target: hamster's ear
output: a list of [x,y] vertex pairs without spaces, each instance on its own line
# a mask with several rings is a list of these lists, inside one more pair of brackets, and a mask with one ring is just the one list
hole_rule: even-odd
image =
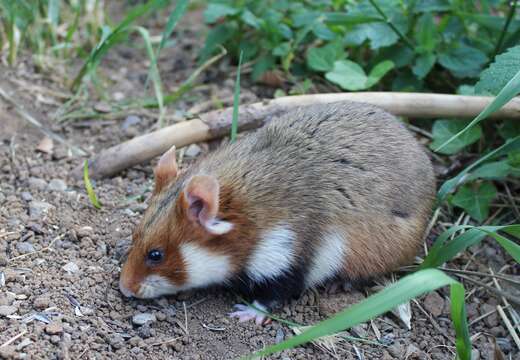
[[207,231],[215,235],[221,235],[230,231],[233,227],[232,223],[218,219],[217,215],[219,208],[219,183],[215,177],[203,175],[196,175],[189,180],[184,190],[185,200],[184,205],[186,213],[189,219],[199,224]]
[[178,174],[178,168],[176,160],[176,149],[175,145],[162,155],[157,165],[154,170],[155,182],[154,194],[159,193],[168,183],[176,178]]

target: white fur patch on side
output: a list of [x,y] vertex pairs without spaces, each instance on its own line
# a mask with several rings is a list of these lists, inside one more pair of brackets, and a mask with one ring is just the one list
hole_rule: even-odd
[[289,269],[293,262],[295,255],[294,249],[296,234],[286,224],[276,225],[273,229],[261,235],[259,241],[250,258],[246,267],[247,275],[252,279],[259,282],[265,280],[274,278],[282,274]]
[[344,264],[345,258],[347,251],[347,242],[344,235],[337,231],[333,230],[326,233],[317,249],[311,264],[311,267],[306,279],[306,286],[311,287],[322,283],[339,272]]
[[203,224],[207,231],[208,231],[213,234],[217,235],[221,235],[227,233],[232,230],[233,226],[233,224],[229,222],[221,220],[215,219],[207,221]]
[[187,289],[197,287],[201,287],[213,284],[217,284],[226,281],[230,276],[232,274],[229,256],[216,254],[209,250],[195,244],[187,243],[181,245],[180,250],[184,261],[186,265],[186,271],[188,276],[187,283],[182,288]]
[[181,289],[173,284],[166,278],[162,276],[156,275],[149,275],[141,282],[139,290],[135,297],[144,299],[148,299],[158,297],[162,295],[173,294],[177,292]]

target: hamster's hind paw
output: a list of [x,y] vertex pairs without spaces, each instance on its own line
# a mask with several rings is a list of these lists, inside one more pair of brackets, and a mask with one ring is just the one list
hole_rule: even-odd
[[[235,304],[234,307],[237,311],[230,313],[229,316],[233,318],[233,317],[238,318],[239,322],[243,322],[251,320],[254,320],[257,325],[266,325],[270,323],[271,319],[267,317],[265,313],[262,311],[266,311],[268,309],[266,307],[254,300],[253,305],[254,307],[242,304]],[[260,309],[260,311],[256,309]]]

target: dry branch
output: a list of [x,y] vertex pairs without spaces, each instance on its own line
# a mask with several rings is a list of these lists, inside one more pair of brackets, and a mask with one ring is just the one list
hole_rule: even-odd
[[[494,99],[490,97],[464,96],[454,95],[419,93],[367,92],[359,93],[333,93],[282,97],[263,102],[240,106],[239,113],[239,131],[253,129],[262,126],[265,122],[290,109],[299,106],[348,100],[372,104],[380,107],[398,116],[414,118],[474,118]],[[224,136],[229,133],[232,120],[232,108],[199,114],[198,118],[169,126],[145,135],[140,136],[105,150],[93,158],[89,160],[89,172],[92,178],[100,178],[113,175],[127,168],[147,161],[161,154],[174,145],[178,148],[194,143],[206,141]],[[520,98],[515,98],[501,109],[490,116],[491,118],[510,119],[520,119]],[[82,174],[82,166],[78,166],[73,173],[75,177],[80,178]]]

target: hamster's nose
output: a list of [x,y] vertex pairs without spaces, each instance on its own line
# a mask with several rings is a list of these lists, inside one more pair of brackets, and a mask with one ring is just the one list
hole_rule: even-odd
[[126,287],[121,279],[120,279],[119,283],[119,287],[122,294],[126,297],[133,297],[134,295],[134,294],[130,289]]

